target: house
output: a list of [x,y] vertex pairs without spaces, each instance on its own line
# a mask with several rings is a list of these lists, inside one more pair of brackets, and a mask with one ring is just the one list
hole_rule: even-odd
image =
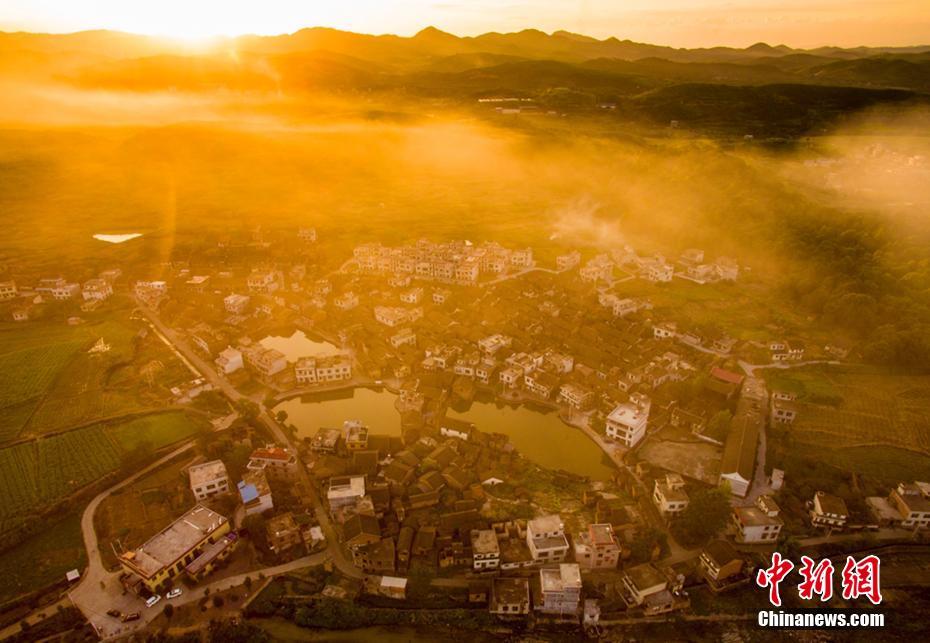
[[580,568],[578,564],[570,564],[562,563],[556,568],[545,568],[539,570],[540,590],[542,602],[535,606],[536,610],[549,614],[567,615],[577,618],[581,596],[582,585]]
[[579,265],[581,260],[581,255],[579,251],[575,250],[568,253],[556,256],[556,265],[558,270],[563,271],[573,268]]
[[338,476],[330,478],[326,495],[331,511],[345,507],[355,505],[357,499],[362,498],[365,494],[365,476]]
[[87,280],[83,285],[82,296],[85,301],[102,301],[110,297],[113,293],[112,286],[107,280],[98,278]]
[[269,547],[273,553],[277,555],[293,547],[303,545],[303,540],[300,527],[291,512],[287,512],[269,519],[266,525],[266,539]]
[[681,514],[688,505],[689,499],[684,489],[684,482],[679,474],[669,473],[662,479],[655,479],[653,497],[653,502],[664,518],[668,519],[676,517]]
[[814,496],[810,512],[810,517],[812,526],[834,529],[842,529],[846,524],[849,514],[845,501],[837,496],[832,495],[822,491],[817,491]]
[[753,478],[761,423],[757,418],[739,414],[733,418],[730,430],[725,441],[720,467],[719,484],[728,483],[732,494],[741,497],[745,497]]
[[349,356],[344,354],[315,357],[305,357],[298,359],[294,368],[296,381],[300,384],[319,384],[347,380],[352,378],[352,362]]
[[925,529],[930,527],[930,493],[924,491],[921,487],[921,483],[908,483],[900,482],[889,496],[888,501],[901,515],[900,526],[907,528]]
[[224,309],[228,312],[235,315],[240,315],[244,314],[248,307],[251,300],[249,296],[241,294],[233,293],[224,298]]
[[394,573],[396,569],[396,553],[394,540],[390,537],[386,537],[375,543],[362,547],[352,548],[353,563],[364,572],[375,574]]
[[405,303],[414,304],[420,303],[424,292],[423,288],[419,287],[415,287],[400,294],[400,300]]
[[761,496],[757,501],[755,506],[733,508],[731,525],[734,529],[736,542],[744,544],[773,544],[778,540],[783,524],[778,515],[780,511],[777,505],[770,496]]
[[363,547],[381,542],[381,531],[378,519],[374,516],[363,513],[357,513],[346,519],[342,526],[343,538],[343,543],[351,549]]
[[243,356],[242,352],[228,345],[219,355],[215,361],[218,370],[222,375],[227,375],[237,371],[244,367]]
[[629,448],[635,447],[645,436],[651,404],[649,399],[644,396],[637,396],[629,402],[617,405],[606,418],[606,433],[608,437],[619,441]]
[[[201,575],[211,567],[211,563],[221,556],[233,544],[225,537],[231,529],[226,518],[203,505],[198,504],[136,549],[122,553],[119,557],[121,568],[135,581],[141,582],[148,591],[155,593],[170,583],[183,572]],[[213,552],[216,545],[222,547],[221,551]],[[209,554],[208,559],[200,559],[205,554]]]
[[317,232],[315,228],[311,227],[299,227],[297,235],[299,240],[305,243],[313,243],[317,241]]
[[257,294],[270,294],[278,290],[281,285],[282,275],[278,271],[254,269],[247,279],[247,286],[250,293]]
[[344,440],[347,450],[351,451],[358,450],[368,450],[369,429],[357,420],[348,420],[344,422],[343,428]]
[[447,289],[438,289],[432,293],[432,299],[433,303],[438,304],[444,304],[451,296],[451,291]]
[[526,539],[527,545],[534,561],[544,563],[551,563],[563,561],[569,547],[564,530],[564,524],[559,515],[554,514],[535,518],[527,522]]
[[81,288],[79,284],[67,282],[63,277],[49,278],[40,279],[38,284],[35,289],[36,292],[42,294],[49,294],[53,299],[61,301],[71,299],[80,292]]
[[662,322],[653,326],[653,335],[654,339],[666,339],[670,338],[674,339],[677,335],[677,324],[674,322]]
[[247,347],[242,351],[247,365],[259,374],[259,376],[267,380],[284,371],[288,365],[285,355],[275,349],[267,348],[258,343]]
[[229,492],[229,481],[225,465],[220,459],[192,466],[188,470],[190,485],[196,500],[201,501],[212,496]]
[[273,446],[256,449],[251,453],[247,468],[251,470],[261,470],[271,478],[290,478],[296,475],[298,470],[297,458],[291,449]]
[[412,553],[414,556],[421,557],[431,556],[434,550],[437,531],[435,527],[429,526],[420,526],[417,531],[413,542]]
[[548,399],[558,386],[559,382],[557,377],[550,373],[539,370],[524,375],[524,385],[529,392],[542,398]]
[[793,423],[797,415],[797,407],[793,402],[776,399],[773,397],[771,408],[771,416],[773,421],[785,424],[789,424]]
[[588,525],[587,530],[580,533],[573,538],[575,561],[584,568],[591,569],[616,569],[621,553],[621,548],[611,523],[594,523]]
[[346,311],[356,308],[359,304],[359,298],[354,292],[348,291],[336,297],[333,301],[333,305],[338,309]]
[[668,590],[668,579],[651,563],[646,563],[626,569],[621,578],[621,583],[624,600],[631,606],[642,606],[649,596]]
[[0,281],[0,300],[4,301],[14,299],[18,293],[17,287],[15,281],[9,280],[5,281]]
[[383,596],[400,600],[404,600],[406,596],[407,579],[398,577],[388,576],[382,576],[379,586],[378,593]]
[[242,503],[245,509],[246,516],[262,513],[273,508],[273,501],[271,491],[264,470],[256,470],[248,469],[244,472],[242,481],[237,486]]
[[719,589],[725,586],[727,581],[739,576],[744,566],[744,561],[729,542],[718,539],[712,541],[702,550],[699,560],[699,573],[705,578],[712,589]]
[[404,328],[389,338],[389,342],[393,348],[397,349],[403,346],[411,346],[415,347],[417,338],[413,330],[409,328]]
[[310,445],[311,450],[318,453],[334,454],[342,437],[342,431],[338,429],[332,428],[321,427],[316,434],[311,440]]
[[489,613],[501,616],[515,616],[528,614],[530,607],[530,593],[528,580],[524,578],[517,578],[497,577],[492,580],[489,604]]
[[472,423],[445,416],[440,424],[439,431],[441,435],[467,441],[474,430],[474,426]]
[[580,411],[586,410],[591,407],[594,401],[594,392],[589,388],[573,382],[568,382],[560,387],[558,399],[559,402],[567,405],[573,409]]
[[472,568],[476,571],[481,571],[489,569],[498,569],[500,564],[500,549],[496,534],[493,529],[473,529],[470,534],[473,562]]

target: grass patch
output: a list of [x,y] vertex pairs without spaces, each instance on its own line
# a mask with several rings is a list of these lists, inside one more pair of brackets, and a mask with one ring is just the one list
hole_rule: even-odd
[[109,433],[123,451],[130,451],[143,444],[147,444],[157,449],[191,437],[206,421],[200,421],[182,412],[173,412],[145,416],[111,427]]
[[81,535],[80,524],[80,513],[76,512],[65,517],[59,522],[17,546],[0,554],[0,604],[22,594],[39,589],[64,578],[65,573],[73,568],[82,569],[86,564],[86,553]]
[[818,451],[818,459],[840,468],[876,479],[892,483],[902,480],[925,480],[930,472],[930,457],[902,449],[880,446],[873,447],[854,447],[839,449],[824,449]]

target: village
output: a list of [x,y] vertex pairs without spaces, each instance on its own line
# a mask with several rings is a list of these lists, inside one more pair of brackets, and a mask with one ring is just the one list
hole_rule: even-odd
[[[674,315],[653,301],[670,282],[697,288],[731,286],[743,277],[737,260],[685,248],[677,258],[639,254],[630,246],[586,258],[576,249],[542,262],[531,248],[508,248],[493,242],[422,240],[406,245],[361,244],[326,271],[314,259],[325,242],[313,228],[300,228],[277,247],[258,229],[242,245],[262,252],[254,265],[170,262],[157,278],[109,269],[81,283],[62,277],[0,283],[3,314],[24,325],[42,317],[47,306],[72,305],[68,324],[107,307],[110,298],[132,297],[143,320],[201,376],[173,387],[174,404],[189,404],[200,396],[225,397],[234,415],[234,447],[248,450],[244,467],[232,464],[227,453],[205,445],[195,463],[183,468],[191,505],[140,542],[105,543],[117,554],[118,585],[81,583],[73,598],[102,637],[128,631],[155,618],[159,601],[192,602],[228,568],[250,577],[313,560],[342,580],[328,582],[323,595],[350,600],[366,593],[414,606],[425,590],[459,595],[463,605],[506,623],[573,624],[595,636],[612,621],[691,612],[694,589],[716,593],[751,591],[752,572],[786,539],[815,543],[875,532],[893,539],[925,539],[930,525],[930,483],[910,479],[849,504],[835,488],[818,488],[799,500],[795,480],[766,460],[766,433],[788,430],[805,409],[794,392],[769,385],[763,370],[844,360],[851,348],[794,335],[747,341]],[[574,442],[598,448],[607,477],[540,466],[513,444],[504,427],[479,425],[456,415],[477,401],[554,413]],[[299,423],[279,405],[359,389],[389,392],[395,413],[376,423],[349,413],[331,424]],[[695,531],[693,514],[722,505],[721,519]],[[234,256],[237,241],[224,237],[216,246]]]

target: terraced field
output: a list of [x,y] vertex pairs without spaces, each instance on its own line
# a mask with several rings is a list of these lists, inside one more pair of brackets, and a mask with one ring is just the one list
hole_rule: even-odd
[[141,445],[150,445],[154,450],[192,436],[202,424],[183,413],[160,413],[113,425],[100,424],[17,444],[0,450],[0,487],[4,492],[4,499],[0,506],[0,532],[13,527],[31,512],[39,511],[57,502],[118,468],[123,454]]

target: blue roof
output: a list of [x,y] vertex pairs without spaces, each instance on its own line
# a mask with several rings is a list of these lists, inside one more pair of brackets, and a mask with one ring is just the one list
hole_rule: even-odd
[[259,494],[255,484],[248,484],[243,481],[240,481],[237,486],[243,503],[247,503],[257,498]]

